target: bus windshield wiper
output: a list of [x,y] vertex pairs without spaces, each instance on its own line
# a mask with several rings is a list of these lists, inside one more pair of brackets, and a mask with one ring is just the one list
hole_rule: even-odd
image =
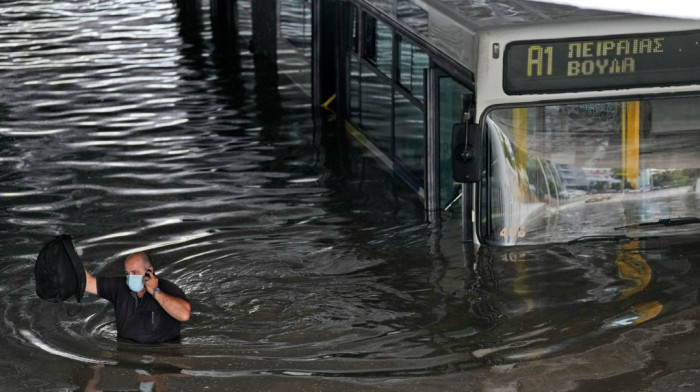
[[638,240],[645,240],[659,238],[655,236],[644,236],[640,237],[638,236],[632,237],[625,235],[592,235],[588,236],[584,236],[571,240],[566,243],[573,244],[591,242],[618,242]]
[[689,224],[700,223],[700,218],[696,217],[680,217],[678,218],[662,218],[657,221],[637,223],[623,226],[615,227],[614,230],[654,226],[676,226]]
[[568,241],[568,244],[583,243],[587,242],[602,241],[611,241],[616,242],[629,240],[633,239],[625,235],[591,235],[589,236],[584,236]]

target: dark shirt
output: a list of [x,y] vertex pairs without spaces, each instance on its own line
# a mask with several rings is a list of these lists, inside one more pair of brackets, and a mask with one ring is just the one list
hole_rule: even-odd
[[[142,343],[152,343],[163,342],[178,339],[180,335],[180,322],[173,318],[159,305],[154,297],[147,292],[140,298],[128,288],[125,277],[97,277],[97,295],[108,300],[114,305],[118,337],[129,339]],[[158,284],[160,290],[170,295],[186,300],[185,294],[177,285],[159,277]]]

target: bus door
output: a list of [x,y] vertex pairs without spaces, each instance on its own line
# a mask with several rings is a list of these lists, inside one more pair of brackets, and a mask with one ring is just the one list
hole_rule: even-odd
[[[456,80],[440,68],[430,68],[428,72],[426,87],[426,94],[428,98],[427,119],[427,136],[428,152],[427,171],[432,178],[428,183],[432,185],[428,191],[428,209],[432,211],[444,209],[453,205],[461,195],[468,195],[462,199],[463,213],[471,212],[471,191],[463,192],[468,187],[454,181],[452,173],[452,133],[456,124],[466,124],[469,120],[470,107],[473,103],[474,94],[472,90]],[[471,221],[471,214],[469,214],[469,221]]]

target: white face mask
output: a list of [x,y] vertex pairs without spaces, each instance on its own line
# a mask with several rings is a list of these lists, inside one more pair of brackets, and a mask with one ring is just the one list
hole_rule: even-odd
[[144,287],[143,282],[143,275],[127,275],[126,279],[127,281],[126,282],[130,290],[137,292],[141,291]]

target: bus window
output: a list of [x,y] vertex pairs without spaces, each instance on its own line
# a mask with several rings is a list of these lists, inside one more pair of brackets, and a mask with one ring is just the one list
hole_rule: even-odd
[[[426,161],[425,157],[426,149],[424,118],[424,72],[429,66],[429,59],[427,54],[423,52],[402,36],[397,35],[398,51],[397,82],[407,93],[396,87],[394,97],[394,149],[396,159],[415,176],[421,186],[425,186],[424,182]],[[405,94],[409,95],[419,102],[409,99]]]
[[392,31],[388,25],[367,14],[365,17],[364,42],[364,59],[376,67],[388,77],[391,77],[392,51]]
[[694,97],[692,98],[677,98],[652,101],[651,103],[653,111],[656,115],[651,118],[650,130],[652,134],[675,133],[682,131],[697,131],[697,108],[700,107],[700,98]]
[[361,75],[361,63],[358,57],[352,54],[348,54],[348,61],[349,84],[348,95],[349,116],[359,123],[361,122],[360,101]]
[[423,102],[424,70],[429,67],[429,59],[428,55],[420,50],[414,45],[402,37],[397,35],[399,55],[398,79],[399,83],[411,93],[419,101]]
[[364,130],[381,150],[382,150],[391,158],[392,132],[392,85],[388,84],[385,78],[381,77],[369,66],[365,64],[361,64],[360,73],[361,77],[360,86],[360,124]]
[[424,186],[425,168],[425,144],[423,110],[408,99],[401,92],[395,91],[395,129],[394,144],[395,158],[417,178],[421,186]]
[[358,9],[355,4],[350,4],[350,13],[349,20],[351,32],[348,36],[350,40],[350,47],[353,53],[358,54],[359,48],[359,18]]
[[481,222],[488,222],[487,227],[481,226],[481,233],[489,242],[503,244],[523,244],[567,241],[590,235],[635,235],[681,235],[699,231],[700,225],[645,227],[643,233],[637,224],[671,218],[697,216],[700,206],[700,157],[697,153],[700,136],[700,113],[686,109],[696,107],[699,97],[637,101],[588,103],[497,109],[487,113],[486,125],[490,147],[488,165],[488,192],[482,194],[482,213]]

